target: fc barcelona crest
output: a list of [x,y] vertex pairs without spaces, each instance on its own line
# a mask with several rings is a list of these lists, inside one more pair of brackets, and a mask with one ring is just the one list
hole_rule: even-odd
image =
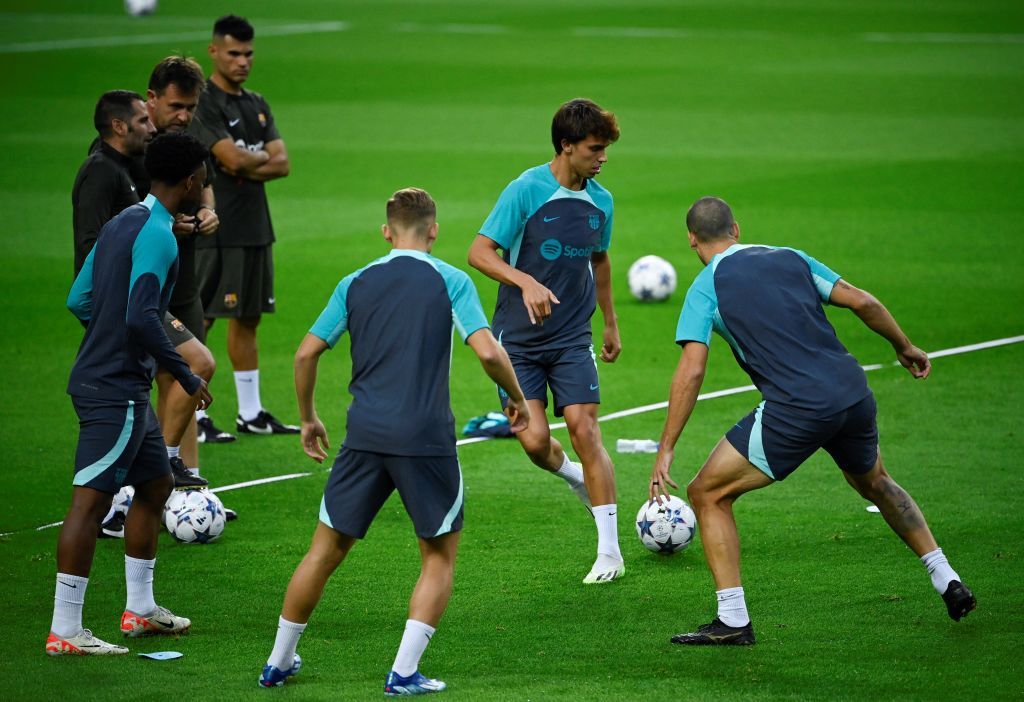
[[600,228],[601,223],[600,219],[600,215],[596,214],[592,214],[588,216],[588,221],[589,225],[592,230],[596,230]]

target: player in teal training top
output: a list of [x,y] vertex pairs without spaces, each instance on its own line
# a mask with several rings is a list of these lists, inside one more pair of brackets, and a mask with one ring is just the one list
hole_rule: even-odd
[[[587,99],[575,99],[560,106],[553,119],[551,128],[554,160],[526,171],[506,187],[470,248],[469,264],[500,283],[494,319],[494,332],[509,354],[534,418],[527,430],[518,434],[519,441],[534,464],[563,478],[594,515],[598,534],[597,558],[584,583],[608,583],[625,573],[616,527],[616,490],[612,461],[603,446],[598,422],[599,382],[591,336],[591,316],[599,305],[605,322],[600,357],[603,362],[615,362],[621,348],[611,289],[610,248],[613,216],[612,195],[594,180],[607,160],[606,148],[620,137],[615,116]],[[554,414],[565,418],[571,441],[582,465],[571,462],[559,441],[553,439],[545,415],[548,387],[554,400]]]
[[926,378],[931,370],[928,355],[913,345],[886,308],[874,296],[843,281],[837,273],[799,250],[739,243],[739,228],[728,205],[717,197],[699,199],[687,213],[689,243],[705,266],[687,292],[675,339],[684,348],[671,387],[668,413],[649,487],[650,497],[661,500],[676,483],[669,477],[675,445],[694,408],[704,375],[712,329],[725,339],[737,360],[760,391],[764,400],[727,432],[686,490],[697,516],[705,553],[716,584],[719,616],[696,631],[672,637],[672,642],[687,645],[753,645],[754,635],[740,581],[738,535],[731,504],[743,494],[784,479],[820,448],[827,450],[853,488],[877,506],[891,528],[921,558],[952,619],[958,620],[974,608],[976,599],[949,564],[913,499],[886,472],[879,449],[875,402],[862,369],[838,339],[821,306],[825,303],[852,310],[865,325],[891,343],[901,364],[917,378]]
[[342,279],[296,354],[295,373],[304,451],[320,463],[327,457],[327,433],[313,406],[318,359],[348,331],[351,341],[352,371],[346,437],[330,473],[320,509],[320,519],[308,553],[295,571],[286,594],[274,647],[258,682],[265,687],[280,686],[302,666],[296,645],[329,577],[368,528],[383,504],[396,488],[418,535],[422,569],[411,598],[405,632],[383,692],[389,696],[439,692],[446,684],[422,675],[417,666],[447,605],[452,589],[456,552],[463,521],[463,479],[456,453],[454,422],[448,397],[453,327],[478,356],[486,373],[511,396],[507,411],[514,433],[526,428],[530,415],[508,358],[491,333],[474,287],[467,274],[429,255],[437,234],[435,202],[424,190],[409,188],[396,192],[389,201],[383,233],[392,251]]

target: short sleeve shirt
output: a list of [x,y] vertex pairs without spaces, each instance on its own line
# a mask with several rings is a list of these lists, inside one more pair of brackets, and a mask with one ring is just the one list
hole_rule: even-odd
[[800,250],[767,246],[735,244],[712,259],[696,278],[687,292],[677,326],[676,341],[681,345],[694,341],[710,345],[712,331],[727,341],[741,367],[747,372],[766,400],[796,409],[826,416],[844,410],[866,397],[869,392],[864,371],[839,340],[822,307],[841,276]]
[[474,285],[466,273],[424,252],[396,249],[342,279],[310,332],[333,348],[347,331],[351,338],[352,374],[349,389],[353,399],[347,415],[346,448],[405,456],[455,456],[454,418],[450,409],[449,380],[453,328],[464,341],[476,331],[489,327]]
[[105,142],[97,140],[90,149],[89,155],[80,168],[75,181],[72,192],[74,243],[74,273],[78,275],[102,228],[107,222],[126,208],[139,202],[145,194],[140,194],[131,174],[133,159],[123,155]]
[[589,344],[591,339],[590,320],[596,308],[596,287],[591,266],[591,254],[608,250],[611,244],[613,201],[611,194],[592,179],[586,180],[583,190],[576,191],[563,187],[554,177],[548,163],[526,170],[507,186],[479,232],[496,242],[503,251],[503,259],[510,265],[529,274],[552,291],[561,304],[553,305],[552,315],[541,325],[531,324],[518,287],[500,284],[494,318],[494,329],[502,344],[510,351],[537,351]]
[[[263,150],[268,143],[280,139],[269,105],[260,94],[243,89],[240,95],[227,94],[209,79],[189,131],[208,148],[227,138],[238,147],[252,151]],[[264,183],[230,175],[221,170],[214,159],[217,170],[212,180],[220,224],[217,234],[209,237],[201,237],[195,242],[198,248],[265,246],[275,241],[265,190]]]

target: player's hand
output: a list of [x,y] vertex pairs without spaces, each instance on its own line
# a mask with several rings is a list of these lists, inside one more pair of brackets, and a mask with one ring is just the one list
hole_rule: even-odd
[[328,455],[326,450],[330,448],[329,440],[324,426],[317,416],[311,421],[301,421],[301,438],[303,449],[307,455],[321,464]]
[[192,235],[196,230],[196,217],[188,215],[179,214],[175,215],[172,227],[173,234],[180,237]]
[[196,218],[196,227],[195,232],[202,236],[211,236],[219,229],[219,218],[215,211],[207,207],[203,207],[199,209]]
[[521,287],[523,301],[528,313],[531,324],[543,324],[546,319],[552,315],[552,304],[561,304],[556,296],[546,287],[527,275],[528,279]]
[[916,378],[922,379],[929,376],[931,369],[931,364],[926,352],[912,345],[906,349],[897,351],[897,356],[899,363],[911,373]]
[[212,404],[213,400],[212,396],[208,388],[208,384],[206,380],[200,377],[200,387],[191,397],[196,404],[195,408],[198,410],[204,410]]
[[530,413],[525,398],[518,403],[510,400],[504,411],[510,422],[510,431],[513,433],[518,433],[524,430],[528,427],[530,419]]
[[603,333],[603,343],[599,357],[603,362],[614,363],[617,359],[621,352],[621,342],[618,329],[616,325],[606,326]]
[[679,487],[670,476],[671,465],[674,457],[674,450],[664,447],[659,449],[651,475],[649,486],[649,493],[650,499],[655,500],[660,505],[663,499],[667,499],[670,495],[668,490],[669,486],[678,491]]

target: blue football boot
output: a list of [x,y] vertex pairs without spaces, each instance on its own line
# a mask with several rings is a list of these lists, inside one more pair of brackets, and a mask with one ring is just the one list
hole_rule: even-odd
[[446,684],[442,681],[425,677],[418,670],[407,677],[403,677],[392,670],[387,676],[384,687],[385,696],[417,695],[440,692],[446,689]]
[[295,654],[292,666],[287,670],[283,671],[270,664],[266,664],[258,681],[259,685],[263,687],[268,687],[281,686],[285,683],[286,679],[298,673],[302,665],[301,657],[297,654]]

